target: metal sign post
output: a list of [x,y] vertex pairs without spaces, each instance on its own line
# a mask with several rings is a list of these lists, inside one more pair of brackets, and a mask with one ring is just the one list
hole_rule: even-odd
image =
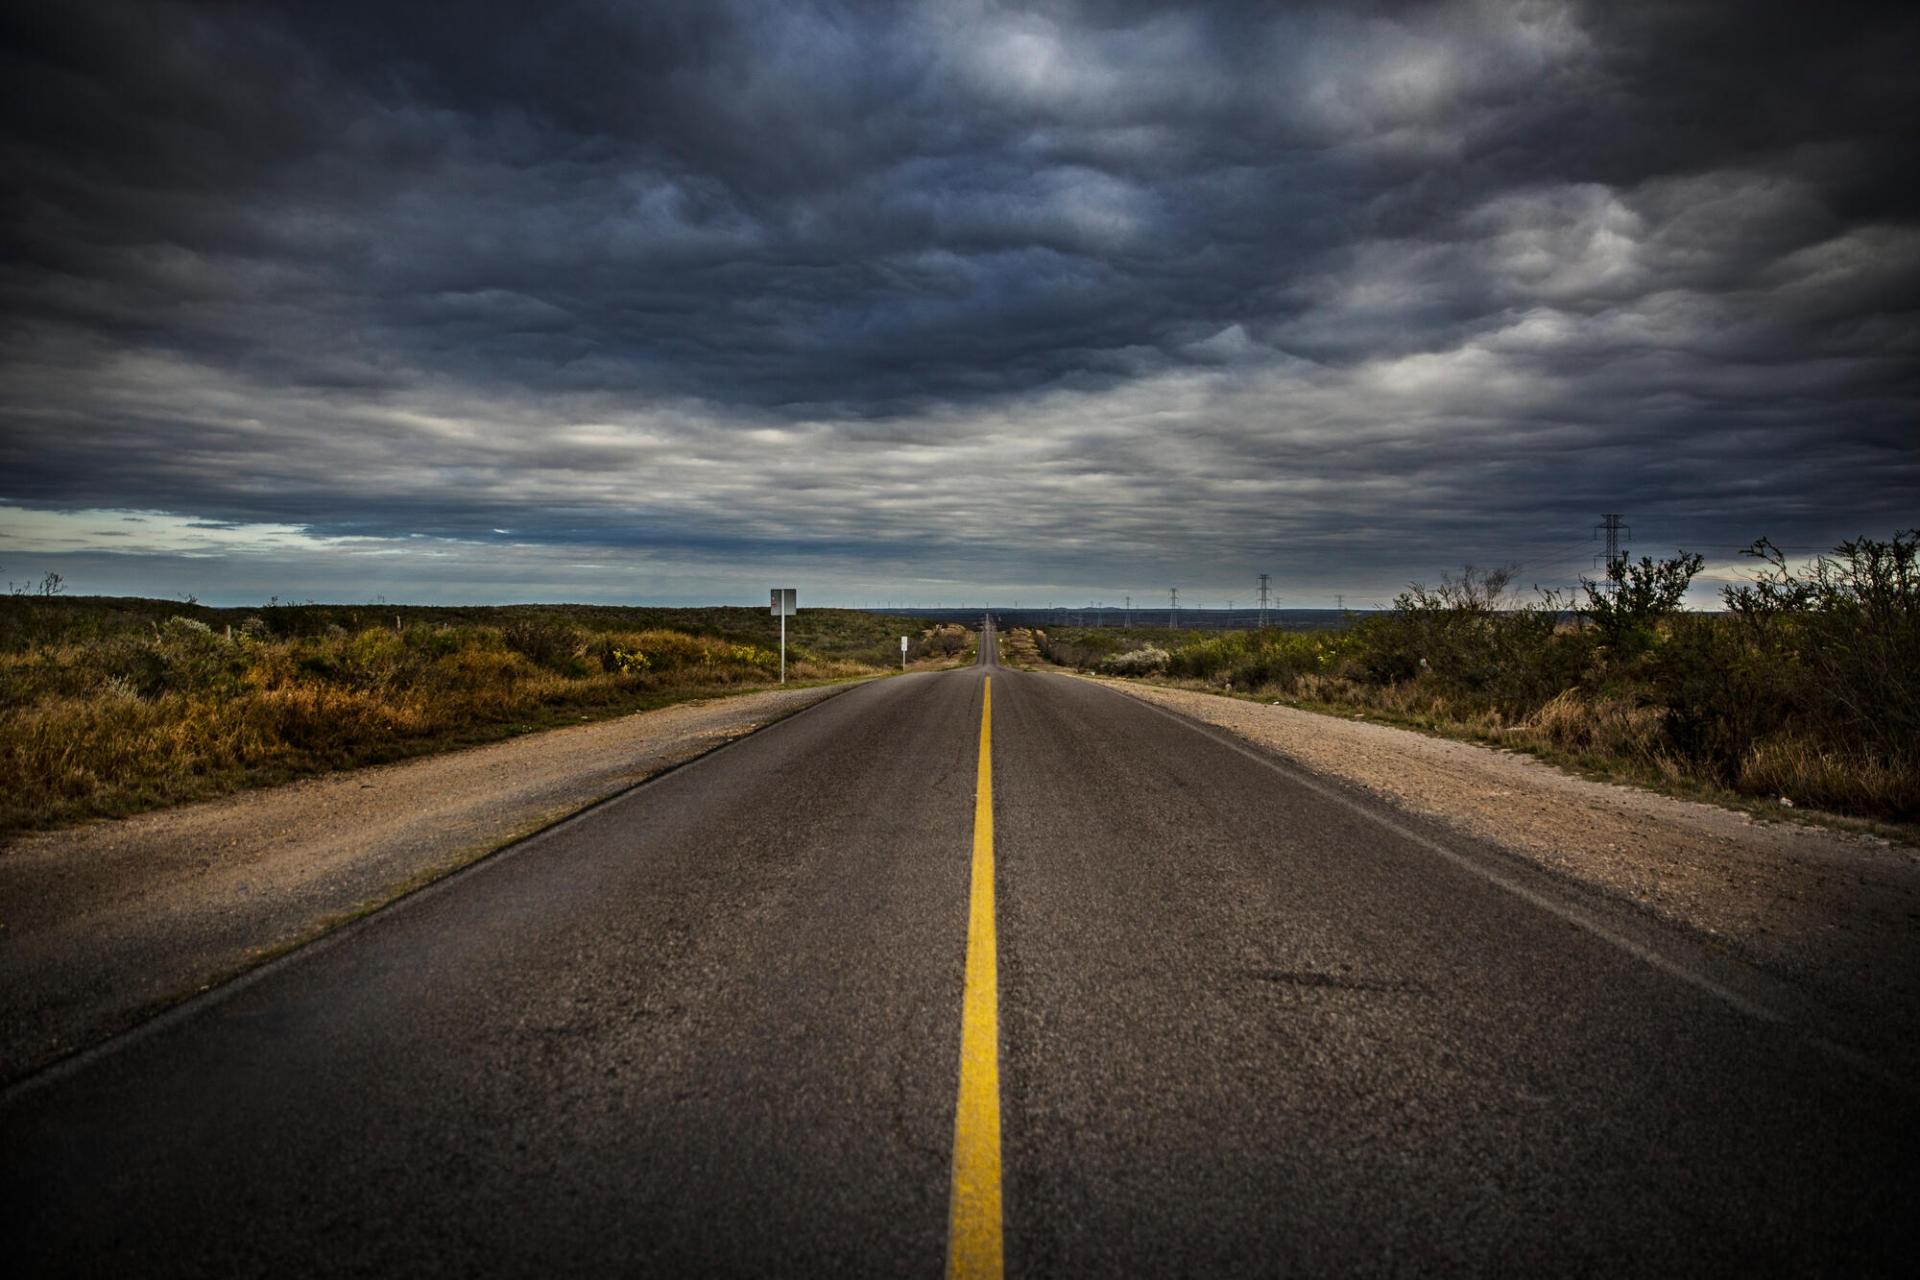
[[780,683],[785,684],[786,618],[797,613],[797,590],[793,588],[773,588],[771,592],[771,613],[780,617]]
[[903,673],[906,669],[908,648],[908,637],[902,636],[900,639],[901,661]]

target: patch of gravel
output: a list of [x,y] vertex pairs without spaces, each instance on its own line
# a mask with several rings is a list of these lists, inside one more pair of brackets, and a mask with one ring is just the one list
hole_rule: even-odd
[[118,820],[17,837],[0,846],[0,1079],[10,1080],[131,1026],[165,1005],[233,975],[580,809],[850,687],[835,686],[756,693],[676,706],[390,765],[361,769]]
[[1910,1051],[1920,1045],[1920,853],[1881,838],[1753,818],[1745,813],[1573,776],[1533,757],[1374,723],[1210,694],[1083,676],[1224,730],[1323,774],[1357,785],[1401,808],[1540,864],[1720,944],[1761,968],[1795,982],[1829,1004],[1845,1005]]

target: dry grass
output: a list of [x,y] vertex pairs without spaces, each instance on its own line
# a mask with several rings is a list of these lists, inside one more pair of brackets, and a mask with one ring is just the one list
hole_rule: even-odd
[[1588,695],[1566,689],[1515,726],[1513,732],[1531,743],[1569,756],[1620,759],[1656,764],[1667,757],[1663,745],[1663,711],[1620,698]]
[[[420,623],[352,629],[328,623],[312,634],[281,634],[257,616],[214,626],[187,614],[101,626],[98,613],[81,609],[72,628],[44,628],[0,650],[0,832],[122,814],[335,769],[398,759],[522,732],[775,684],[779,654],[755,641],[655,626],[635,629],[580,627],[561,616],[512,614],[500,626]],[[789,650],[789,680],[808,684],[878,674],[886,669],[866,660],[876,627],[860,617],[837,625],[847,653]],[[877,619],[879,632],[895,631],[896,620]]]
[[1757,746],[1742,762],[1738,789],[1748,794],[1783,797],[1795,804],[1839,811],[1898,814],[1920,812],[1920,772],[1911,763],[1891,765],[1862,752],[1828,748],[1802,738],[1789,737],[1770,740]]
[[1567,688],[1523,714],[1512,716],[1430,678],[1378,685],[1348,676],[1307,673],[1258,685],[1224,678],[1158,677],[1152,683],[1271,701],[1338,716],[1367,718],[1450,737],[1525,751],[1593,776],[1635,782],[1684,795],[1776,809],[1783,805],[1892,823],[1882,830],[1908,837],[1913,828],[1906,816],[1920,811],[1920,768],[1911,760],[1886,761],[1863,751],[1824,746],[1804,736],[1776,735],[1760,740],[1741,760],[1737,776],[1730,779],[1719,769],[1676,749],[1667,731],[1668,710],[1631,695]]

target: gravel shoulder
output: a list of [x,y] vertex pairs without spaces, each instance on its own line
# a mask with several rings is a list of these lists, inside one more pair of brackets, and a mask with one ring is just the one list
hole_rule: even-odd
[[1903,1059],[1920,1058],[1920,853],[1875,836],[1756,819],[1742,812],[1573,776],[1529,756],[1368,722],[1209,694],[1096,677],[1081,676],[1229,732],[1313,771],[1364,789],[1401,809],[1502,849],[1683,929],[1794,985],[1855,1023],[1875,1027],[1882,1048]]
[[351,771],[148,814],[13,838],[0,848],[0,1081],[15,1079],[133,1025],[174,1002],[256,965],[613,794],[851,687],[843,685],[748,694],[676,706],[390,765]]

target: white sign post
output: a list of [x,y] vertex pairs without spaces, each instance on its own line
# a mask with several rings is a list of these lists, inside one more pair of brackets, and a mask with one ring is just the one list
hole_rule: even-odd
[[906,669],[908,646],[908,637],[902,636],[900,640],[901,660],[903,673]]
[[786,618],[797,613],[797,590],[793,588],[773,588],[771,592],[771,613],[780,617],[780,683],[785,684],[785,658]]

